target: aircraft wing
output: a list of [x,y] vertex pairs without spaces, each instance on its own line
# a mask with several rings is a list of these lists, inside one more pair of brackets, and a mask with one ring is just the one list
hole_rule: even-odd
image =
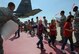
[[32,16],[35,15],[43,10],[40,9],[35,9],[31,11],[28,13],[24,15],[28,16]]
[[23,13],[24,14],[30,12],[32,10],[31,1],[32,0],[21,0],[21,1],[16,11],[16,13]]
[[36,14],[40,12],[41,11],[43,10],[39,9],[36,9],[32,10],[31,1],[32,0],[21,0],[21,1],[16,11],[14,12],[16,16],[18,16],[20,18],[24,18],[35,15]]

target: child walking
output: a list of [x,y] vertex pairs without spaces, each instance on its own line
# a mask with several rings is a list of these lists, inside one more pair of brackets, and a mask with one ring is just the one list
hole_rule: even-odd
[[52,46],[56,47],[54,43],[55,43],[57,34],[56,25],[56,24],[55,20],[51,20],[51,23],[49,27],[50,33],[49,31],[49,36],[50,38],[48,42],[49,44],[50,47],[52,42]]

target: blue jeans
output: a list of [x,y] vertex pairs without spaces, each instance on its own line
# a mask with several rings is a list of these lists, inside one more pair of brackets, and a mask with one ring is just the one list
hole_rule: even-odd
[[69,40],[70,44],[71,51],[74,51],[73,42],[72,36],[70,37],[66,38],[68,37],[64,37],[64,39],[63,44],[61,49],[64,50],[66,43],[67,45],[67,40]]

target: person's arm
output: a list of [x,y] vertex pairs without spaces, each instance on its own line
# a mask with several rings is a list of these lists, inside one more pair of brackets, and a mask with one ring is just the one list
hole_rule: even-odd
[[9,14],[8,16],[10,17],[10,20],[12,20],[19,25],[21,25],[21,23],[19,19],[18,20],[18,16],[17,16],[12,12],[14,11],[9,11],[8,15]]
[[64,30],[69,31],[71,32],[75,30],[70,29],[72,30],[66,29]]
[[11,20],[12,20],[19,25],[21,25],[21,23],[19,19],[17,18],[19,17],[13,16],[12,16]]

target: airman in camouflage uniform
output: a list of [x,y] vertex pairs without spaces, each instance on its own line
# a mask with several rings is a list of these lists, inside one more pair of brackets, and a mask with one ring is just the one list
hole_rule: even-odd
[[15,4],[11,2],[9,3],[7,8],[3,7],[0,7],[0,54],[4,54],[3,45],[3,40],[1,34],[2,31],[1,30],[3,26],[7,21],[12,20],[16,22],[17,24],[17,18],[15,18],[14,14],[13,16],[13,11],[15,8]]
[[79,14],[78,7],[76,5],[73,9],[74,13],[75,12],[74,17],[75,21],[74,24],[74,28],[78,29],[77,30],[74,34],[76,39],[76,43],[75,43],[78,47],[79,45]]

